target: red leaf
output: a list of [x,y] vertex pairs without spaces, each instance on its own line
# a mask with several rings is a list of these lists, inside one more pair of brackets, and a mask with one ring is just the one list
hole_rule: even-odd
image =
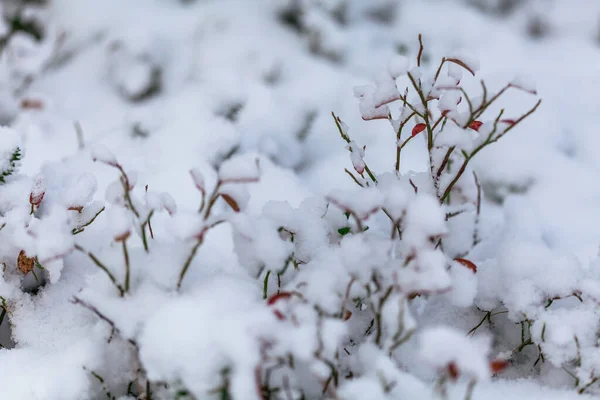
[[453,261],[455,261],[461,264],[467,268],[473,271],[473,273],[476,273],[477,271],[477,266],[472,262],[468,260],[461,258],[457,258]]
[[267,305],[272,305],[276,303],[278,301],[282,299],[286,299],[291,297],[293,293],[289,292],[280,292],[278,293],[273,295],[267,299]]
[[344,317],[343,315],[343,320],[346,321],[352,317],[352,312],[348,310],[345,310]]
[[459,99],[457,103],[458,106],[462,101],[462,97],[463,96],[459,97]]
[[273,311],[275,315],[278,320],[285,320],[285,316],[284,315],[281,311],[277,310],[275,310]]
[[494,360],[490,361],[490,368],[493,374],[496,374],[504,370],[508,365],[509,364],[507,360],[499,359]]
[[479,130],[483,123],[480,121],[473,121],[468,127],[476,131],[480,131]]
[[411,136],[413,137],[420,133],[421,132],[426,129],[426,124],[422,123],[419,123],[413,128]]
[[506,123],[510,125],[513,125],[517,122],[513,119],[503,119],[499,121],[505,123]]
[[455,380],[459,377],[460,373],[460,371],[458,367],[455,362],[450,362],[447,367],[447,370],[449,375],[451,379]]

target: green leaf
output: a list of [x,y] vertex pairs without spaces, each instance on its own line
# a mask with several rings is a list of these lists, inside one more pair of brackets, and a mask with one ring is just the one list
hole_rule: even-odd
[[350,233],[351,229],[350,227],[344,227],[337,230],[338,232],[341,236],[345,236],[346,234]]

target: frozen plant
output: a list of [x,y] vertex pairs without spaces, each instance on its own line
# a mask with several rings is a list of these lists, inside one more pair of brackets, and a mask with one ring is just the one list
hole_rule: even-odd
[[[478,296],[478,285],[497,278],[486,268],[471,261],[472,248],[491,239],[478,232],[481,190],[469,162],[484,148],[499,140],[537,109],[539,101],[529,111],[515,116],[489,115],[490,109],[508,89],[536,93],[527,81],[515,80],[493,94],[482,81],[479,95],[471,95],[463,85],[463,70],[474,75],[478,65],[473,58],[461,53],[445,56],[433,71],[421,66],[422,44],[414,66],[408,58],[396,57],[375,84],[355,89],[363,119],[389,120],[397,145],[390,149],[390,171],[378,172],[369,167],[369,150],[352,138],[348,126],[336,115],[333,119],[351,157],[347,174],[356,187],[304,199],[296,208],[285,202],[269,201],[259,213],[250,207],[248,186],[259,182],[262,160],[250,154],[232,156],[213,170],[192,169],[190,188],[196,187],[200,205],[194,210],[179,209],[171,195],[152,191],[105,147],[94,147],[91,158],[113,169],[118,178],[107,187],[104,204],[92,202],[96,187],[95,178],[51,164],[39,176],[11,188],[13,203],[2,212],[7,224],[0,231],[6,267],[0,285],[0,293],[16,347],[5,351],[17,359],[46,356],[62,362],[73,392],[44,393],[47,398],[74,399],[100,397],[130,399],[362,399],[436,398],[447,396],[450,385],[466,383],[468,397],[476,384],[507,367],[508,361],[495,355],[491,335],[473,337],[451,325],[423,326],[418,306],[437,300],[462,308],[506,307],[523,328],[523,349],[536,342],[555,363],[579,362],[580,391],[596,379],[594,357],[575,357],[567,338],[575,333],[580,347],[593,347],[592,324],[559,326],[551,314],[522,317],[527,305],[534,311],[536,298],[501,297],[508,290],[496,287]],[[410,142],[419,143],[428,155],[428,169],[421,173],[401,173],[402,152]],[[48,275],[48,284],[31,295],[21,290],[21,276],[36,267]],[[60,319],[69,314],[67,338],[39,316]],[[231,258],[211,259],[214,247],[231,245]],[[561,298],[571,295],[555,282],[541,289]],[[105,224],[103,232],[90,232],[91,222]],[[590,281],[586,294],[600,293]],[[567,261],[552,266],[557,270],[568,267]],[[72,342],[87,350],[74,353]],[[6,146],[7,161],[15,146]]]

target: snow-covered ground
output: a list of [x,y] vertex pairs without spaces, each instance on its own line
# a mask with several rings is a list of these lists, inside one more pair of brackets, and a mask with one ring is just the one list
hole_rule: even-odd
[[[295,355],[298,374],[274,371],[274,379],[283,382],[283,391],[262,397],[277,399],[316,398],[357,399],[463,399],[476,378],[472,400],[593,398],[600,395],[600,310],[600,179],[598,118],[600,114],[600,3],[596,0],[524,0],[508,15],[486,12],[470,3],[499,4],[503,1],[431,0],[348,0],[344,19],[328,9],[344,0],[50,0],[46,6],[28,11],[45,25],[44,39],[39,44],[26,35],[13,35],[0,57],[0,120],[11,127],[0,131],[0,148],[4,160],[18,142],[24,154],[19,170],[0,186],[0,258],[5,268],[0,290],[8,314],[0,326],[0,390],[2,399],[103,399],[109,391],[116,398],[159,398],[224,398],[222,385],[234,399],[258,399],[255,379],[267,353]],[[471,249],[472,231],[462,232],[463,217],[448,222],[454,236],[443,243],[447,258],[465,257],[477,264],[477,274],[453,266],[436,284],[440,294],[426,298],[427,286],[398,299],[398,307],[385,311],[409,332],[406,343],[384,358],[371,337],[332,375],[329,362],[355,344],[352,338],[370,324],[360,299],[351,319],[365,322],[346,329],[344,307],[363,295],[340,277],[338,268],[350,270],[359,282],[363,264],[377,263],[385,245],[376,232],[389,233],[389,221],[379,215],[368,220],[370,236],[352,232],[326,251],[322,248],[347,219],[334,205],[347,201],[357,208],[384,203],[372,190],[359,191],[343,169],[360,171],[360,147],[354,147],[352,160],[330,113],[334,112],[348,127],[351,138],[366,149],[364,159],[374,172],[394,171],[397,139],[387,120],[364,121],[353,88],[380,81],[392,58],[402,52],[414,67],[420,33],[424,41],[423,70],[436,68],[442,56],[473,53],[480,62],[476,80],[463,71],[465,89],[479,94],[479,77],[493,93],[518,76],[523,85],[534,84],[542,105],[507,135],[475,156],[472,166],[483,188],[478,245]],[[404,232],[403,240],[422,247],[425,240],[447,232],[436,218],[442,213],[419,195],[405,214],[424,227]],[[505,118],[515,119],[533,106],[538,98],[514,89],[492,106],[484,119],[491,122],[502,107]],[[403,149],[400,173],[421,175],[429,166],[425,134],[420,134]],[[31,272],[23,277],[16,259],[21,250],[43,263],[41,290]],[[205,204],[203,217],[197,213],[204,191],[207,204],[216,181],[224,185],[213,211]],[[276,297],[279,285],[288,295],[295,287],[314,308]],[[305,9],[300,22],[280,15],[295,4]],[[301,272],[278,279],[276,271],[292,262]],[[136,196],[129,204],[119,177],[127,176]],[[87,253],[98,256],[120,283],[112,282]],[[509,362],[501,371],[488,370],[489,359]],[[81,232],[73,234],[104,206],[107,210]],[[196,242],[202,243],[187,269],[180,275]],[[342,296],[342,318],[322,318],[337,311]],[[152,238],[145,237],[151,212]],[[268,362],[285,364],[291,361],[274,357]],[[425,264],[437,262],[433,249]]]

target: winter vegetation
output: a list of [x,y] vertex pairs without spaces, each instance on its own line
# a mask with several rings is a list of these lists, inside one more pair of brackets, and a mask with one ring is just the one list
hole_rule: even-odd
[[595,88],[600,87],[600,4],[591,0],[3,0],[0,5],[0,386],[3,399],[216,400],[407,400],[592,399],[600,396],[600,193]]

